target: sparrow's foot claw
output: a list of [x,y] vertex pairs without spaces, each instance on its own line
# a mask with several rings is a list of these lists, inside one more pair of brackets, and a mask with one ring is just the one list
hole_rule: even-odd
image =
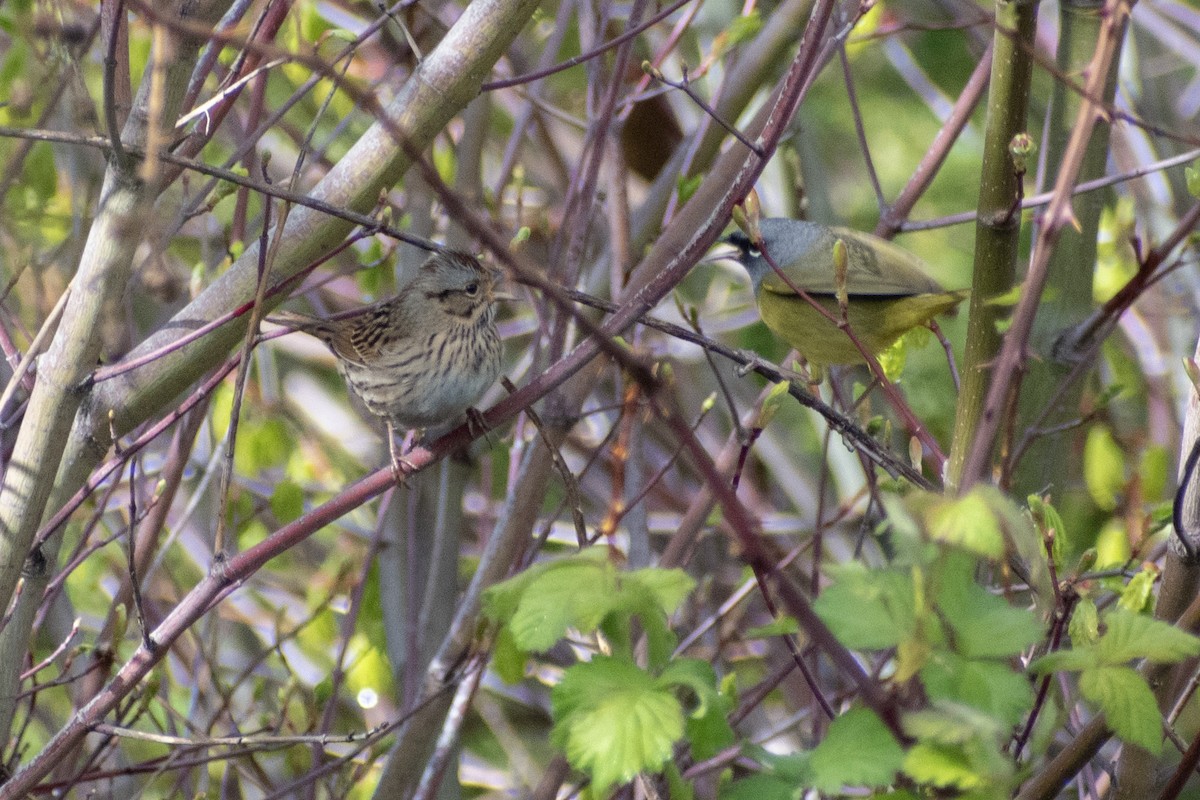
[[469,407],[465,412],[468,431],[473,438],[487,435],[492,430],[492,426],[485,419],[483,413],[473,407]]

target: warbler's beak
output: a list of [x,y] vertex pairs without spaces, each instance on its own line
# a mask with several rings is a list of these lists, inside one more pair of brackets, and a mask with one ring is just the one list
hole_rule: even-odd
[[705,256],[698,261],[699,264],[710,264],[725,261],[740,261],[743,254],[742,251],[735,249],[723,249]]
[[517,296],[509,291],[493,291],[492,296],[493,300],[513,301],[521,299]]

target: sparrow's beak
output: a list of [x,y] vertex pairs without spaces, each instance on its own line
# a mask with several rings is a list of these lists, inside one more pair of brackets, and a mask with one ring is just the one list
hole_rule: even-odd
[[505,273],[497,269],[493,269],[492,275],[493,279],[493,284],[492,299],[499,301],[511,301],[520,299],[509,290],[509,282]]

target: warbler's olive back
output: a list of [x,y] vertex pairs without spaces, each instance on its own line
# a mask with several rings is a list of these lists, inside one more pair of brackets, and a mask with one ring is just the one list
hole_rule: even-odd
[[[923,262],[904,248],[869,234],[844,228],[827,226],[816,223],[782,218],[769,218],[760,221],[764,249],[797,287],[813,294],[835,294],[836,288],[833,249],[835,241],[842,239],[847,251],[846,289],[849,295],[889,297],[943,292],[943,288],[925,272]],[[779,292],[792,292],[745,235],[738,230],[725,240],[742,250],[739,260],[751,275],[757,292],[765,280],[767,289]]]
[[[822,365],[859,363],[865,360],[859,347],[875,355],[908,331],[953,308],[969,294],[968,290],[946,291],[926,273],[920,259],[898,246],[862,232],[787,219],[764,219],[760,223],[764,249],[789,279],[783,280],[744,233],[736,232],[725,239],[741,251],[737,258],[751,275],[760,316],[769,328],[811,362]],[[843,312],[836,299],[837,285],[833,245],[840,239],[846,247],[846,319],[854,340],[837,323]],[[794,291],[789,282],[809,295],[824,311],[820,311]]]

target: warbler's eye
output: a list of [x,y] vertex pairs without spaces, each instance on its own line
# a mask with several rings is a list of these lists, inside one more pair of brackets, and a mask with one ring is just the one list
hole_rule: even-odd
[[473,297],[478,294],[479,288],[479,284],[476,282],[472,282],[467,284],[464,290],[467,295]]

